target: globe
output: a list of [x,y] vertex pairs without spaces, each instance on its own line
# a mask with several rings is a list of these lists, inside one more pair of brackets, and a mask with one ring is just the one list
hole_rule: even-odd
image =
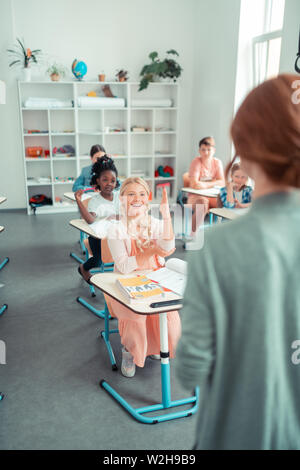
[[82,61],[77,61],[77,59],[75,59],[72,64],[72,72],[77,80],[82,80],[84,76],[87,72],[87,65]]

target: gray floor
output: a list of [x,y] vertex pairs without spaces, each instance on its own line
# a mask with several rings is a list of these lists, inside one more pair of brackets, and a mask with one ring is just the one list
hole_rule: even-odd
[[[8,309],[0,319],[0,339],[6,343],[7,365],[0,365],[0,391],[6,394],[0,405],[0,449],[150,449],[192,449],[196,417],[185,418],[154,425],[146,425],[137,422],[120,407],[99,385],[100,379],[105,378],[135,407],[160,402],[160,362],[148,359],[144,368],[138,368],[134,379],[125,379],[119,371],[112,372],[104,344],[98,335],[104,326],[104,321],[96,317],[75,301],[77,296],[83,296],[97,307],[103,306],[103,298],[100,292],[92,299],[87,285],[78,275],[76,262],[69,257],[70,250],[80,254],[78,241],[79,233],[68,225],[68,221],[77,215],[70,214],[27,216],[24,211],[10,212],[0,211],[0,225],[5,226],[5,231],[0,234],[0,262],[7,255],[11,260],[0,273],[0,283],[5,285],[0,289],[1,304],[8,303]],[[180,388],[172,374],[172,400],[190,396],[189,392]],[[118,335],[113,335],[112,342],[118,364],[120,364],[120,341]],[[179,241],[176,256],[183,257],[182,245]]]

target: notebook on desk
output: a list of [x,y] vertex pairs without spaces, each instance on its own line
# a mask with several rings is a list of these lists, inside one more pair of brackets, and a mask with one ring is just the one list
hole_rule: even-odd
[[187,279],[187,263],[184,261],[176,258],[172,258],[167,261],[165,266],[147,275],[152,280],[158,283],[163,287],[168,289],[182,297],[184,293],[185,288]]
[[143,275],[139,276],[134,276],[122,278],[118,278],[116,282],[121,291],[125,294],[130,303],[136,301],[145,300],[149,300],[149,301],[162,299],[164,296],[164,291],[162,287],[158,284],[147,277]]

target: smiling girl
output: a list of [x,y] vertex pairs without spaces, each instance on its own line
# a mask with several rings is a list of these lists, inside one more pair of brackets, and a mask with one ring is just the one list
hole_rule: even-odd
[[[84,192],[83,188],[75,192],[75,196],[82,218],[89,224],[106,219],[107,217],[114,216],[119,213],[119,193],[113,190],[118,187],[118,173],[113,160],[106,155],[96,160],[92,168],[92,174],[91,185],[95,185],[99,192],[90,198],[87,208],[81,199]],[[98,267],[101,261],[101,240],[90,236],[88,239],[93,256],[78,267],[78,272],[88,284],[91,276],[90,269]]]
[[[123,274],[128,274],[142,270],[159,268],[164,265],[164,257],[172,254],[175,250],[175,243],[166,190],[163,194],[160,209],[162,220],[158,220],[148,214],[150,189],[145,181],[140,178],[128,178],[123,183],[120,192],[120,220],[114,223],[109,233],[108,246],[115,264],[115,270]],[[111,315],[118,318],[119,330],[123,347],[122,352],[122,374],[127,377],[133,377],[135,373],[135,366],[143,367],[147,356],[158,359],[160,350],[159,315],[137,315],[117,301],[106,295],[107,304]],[[181,325],[178,311],[167,313],[168,321],[168,331],[170,350],[170,356],[174,357],[175,346],[179,339],[181,331]]]
[[252,189],[248,184],[248,176],[241,168],[240,164],[238,162],[232,166],[231,173],[231,180],[227,183],[226,187],[221,188],[220,193],[220,197],[223,207],[228,208],[246,208],[251,205],[252,195]]

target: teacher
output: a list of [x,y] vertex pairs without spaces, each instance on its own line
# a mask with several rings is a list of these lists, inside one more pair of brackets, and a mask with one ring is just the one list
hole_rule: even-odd
[[181,383],[189,389],[200,384],[200,404],[195,449],[300,449],[300,222],[300,200],[299,196],[300,180],[300,105],[292,102],[292,83],[299,77],[285,74],[265,82],[250,92],[237,112],[231,127],[231,135],[243,169],[255,182],[254,203],[247,214],[231,222],[222,224],[210,230],[201,252],[194,253],[189,265],[189,273],[183,312],[183,334],[177,350],[177,374]]

